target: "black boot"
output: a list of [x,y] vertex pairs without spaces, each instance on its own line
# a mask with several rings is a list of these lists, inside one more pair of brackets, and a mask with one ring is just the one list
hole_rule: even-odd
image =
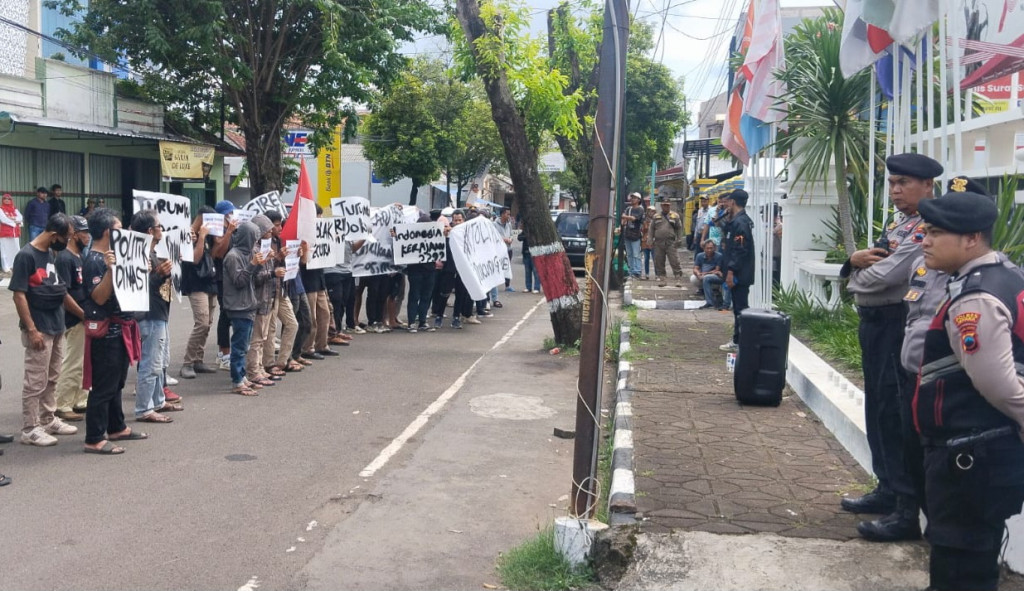
[[857,529],[860,535],[866,540],[880,542],[891,542],[905,540],[919,540],[921,535],[918,506],[911,498],[900,495],[897,499],[897,509],[890,514],[873,521],[865,521],[858,524]]
[[856,499],[851,499],[845,498],[841,500],[841,508],[846,511],[854,513],[867,513],[887,515],[896,509],[896,498],[894,493],[890,490],[879,485],[876,489]]

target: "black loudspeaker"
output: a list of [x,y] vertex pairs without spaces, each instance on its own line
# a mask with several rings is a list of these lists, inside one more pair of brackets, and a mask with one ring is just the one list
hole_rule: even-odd
[[734,389],[737,400],[744,404],[779,406],[781,402],[782,392],[786,384],[786,376],[788,349],[791,321],[789,316],[778,312],[760,309],[746,309],[739,316],[739,336],[738,349],[734,371]]

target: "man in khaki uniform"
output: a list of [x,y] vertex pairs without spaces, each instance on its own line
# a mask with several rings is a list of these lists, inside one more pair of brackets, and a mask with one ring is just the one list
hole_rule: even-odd
[[682,272],[678,257],[678,246],[682,242],[683,222],[678,213],[671,211],[671,203],[664,198],[661,202],[661,212],[655,214],[650,224],[648,232],[648,241],[654,245],[654,253],[655,273],[657,277],[659,286],[665,286],[666,278],[665,257],[667,257],[673,271],[677,287],[682,287]]

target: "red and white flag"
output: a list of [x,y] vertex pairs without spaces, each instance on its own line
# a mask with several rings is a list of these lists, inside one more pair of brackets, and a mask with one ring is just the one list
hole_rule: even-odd
[[308,245],[312,246],[316,239],[316,208],[309,179],[304,160],[300,158],[300,170],[297,190],[292,209],[281,231],[281,240],[301,240],[306,241]]

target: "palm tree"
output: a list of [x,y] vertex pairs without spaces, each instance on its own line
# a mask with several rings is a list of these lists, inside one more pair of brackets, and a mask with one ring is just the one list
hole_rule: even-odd
[[799,149],[802,164],[794,177],[794,185],[801,180],[806,183],[829,182],[830,176],[834,175],[838,197],[838,209],[843,248],[849,256],[856,248],[849,188],[850,181],[866,187],[868,156],[869,123],[864,116],[869,104],[871,69],[863,70],[847,80],[842,75],[839,65],[840,44],[843,14],[838,9],[826,9],[822,17],[803,20],[785,40],[786,68],[776,74],[786,85],[787,91],[778,99],[788,107],[788,133],[780,136],[775,147],[780,152]]

